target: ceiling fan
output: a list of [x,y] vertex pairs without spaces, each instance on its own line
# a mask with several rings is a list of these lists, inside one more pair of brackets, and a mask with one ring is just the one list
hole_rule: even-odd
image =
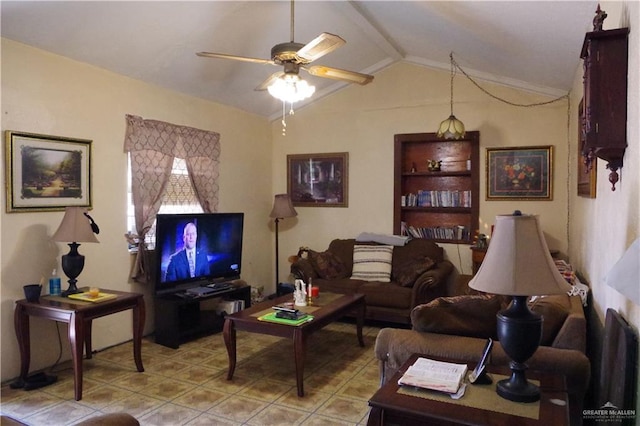
[[278,79],[285,77],[298,79],[299,70],[303,69],[311,75],[365,85],[372,81],[374,77],[370,75],[342,69],[317,65],[309,66],[310,63],[333,51],[346,43],[344,39],[336,35],[328,33],[322,33],[307,44],[298,43],[294,41],[294,0],[291,0],[291,41],[278,44],[271,49],[271,59],[264,59],[220,53],[204,52],[196,52],[197,55],[203,57],[229,59],[241,61],[280,66],[284,67],[283,71],[275,72],[255,90],[265,90]]

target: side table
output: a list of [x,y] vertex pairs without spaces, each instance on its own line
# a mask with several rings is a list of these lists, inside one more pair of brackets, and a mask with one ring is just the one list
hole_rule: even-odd
[[472,250],[472,274],[475,275],[479,269],[483,261],[487,251],[487,247],[479,247],[473,246],[469,248]]
[[91,346],[91,338],[92,320],[101,317],[130,309],[133,309],[133,352],[136,367],[139,372],[144,372],[141,354],[142,337],[145,318],[145,306],[142,294],[103,289],[105,293],[116,294],[115,298],[96,303],[74,300],[59,296],[42,296],[38,302],[29,302],[25,299],[17,300],[14,315],[14,324],[20,351],[21,363],[20,378],[26,381],[29,371],[31,345],[29,320],[30,316],[48,319],[69,324],[68,337],[70,343],[74,374],[74,382],[75,400],[80,400],[82,396],[82,380],[83,376],[82,363],[83,347],[85,347],[87,360],[92,357]]
[[[487,425],[499,426],[514,425],[522,426],[545,425],[561,426],[569,424],[569,400],[566,389],[564,376],[531,370],[527,370],[527,379],[540,381],[541,401],[534,403],[518,403],[504,400],[494,392],[485,392],[486,396],[480,400],[484,408],[476,408],[470,399],[470,387],[477,386],[494,386],[496,385],[467,385],[467,394],[457,401],[447,397],[435,397],[415,396],[422,392],[430,392],[422,390],[412,394],[403,392],[397,383],[402,375],[415,361],[420,355],[414,353],[393,377],[377,391],[369,401],[371,408],[367,426],[386,425]],[[508,367],[486,366],[490,375],[511,375]],[[470,371],[475,367],[475,363],[468,363]],[[506,406],[509,410],[499,411]]]

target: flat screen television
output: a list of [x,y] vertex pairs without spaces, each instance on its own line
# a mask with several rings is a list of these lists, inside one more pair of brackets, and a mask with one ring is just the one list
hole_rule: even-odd
[[[156,228],[156,274],[155,291],[156,295],[169,294],[199,286],[236,279],[240,277],[241,271],[244,213],[195,213],[193,214],[158,214]],[[193,259],[189,261],[189,251]]]

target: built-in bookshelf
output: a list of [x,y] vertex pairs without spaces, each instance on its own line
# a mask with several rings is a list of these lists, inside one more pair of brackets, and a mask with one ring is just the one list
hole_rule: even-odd
[[449,243],[472,244],[475,232],[478,228],[479,206],[479,131],[466,132],[465,138],[460,140],[446,140],[439,138],[433,133],[399,134],[395,135],[394,179],[394,233]]

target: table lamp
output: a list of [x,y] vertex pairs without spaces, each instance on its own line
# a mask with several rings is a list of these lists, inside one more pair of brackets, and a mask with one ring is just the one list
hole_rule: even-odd
[[271,212],[270,217],[275,219],[275,261],[276,283],[276,288],[278,288],[279,280],[279,273],[278,269],[279,261],[278,228],[278,224],[281,219],[291,217],[297,216],[297,213],[293,206],[290,198],[288,194],[276,194],[274,200],[274,204]]
[[499,342],[510,359],[511,377],[498,382],[496,388],[499,395],[508,400],[520,402],[534,402],[540,399],[539,387],[527,381],[525,374],[526,367],[525,363],[535,352],[539,345],[542,333],[542,315],[531,312],[527,304],[529,296],[539,295],[562,294],[570,290],[570,286],[559,273],[550,253],[538,221],[538,217],[533,215],[522,215],[519,210],[512,215],[497,215],[493,234],[484,259],[477,273],[469,283],[469,287],[487,293],[512,296],[512,302],[509,307],[497,314],[497,335]]
[[79,207],[66,207],[63,219],[59,227],[52,237],[53,240],[59,242],[68,242],[70,249],[69,253],[62,256],[62,268],[65,274],[69,279],[68,281],[69,285],[68,289],[62,293],[62,297],[79,292],[76,285],[77,278],[84,268],[85,256],[78,253],[79,242],[99,242],[94,234],[100,233],[97,225],[88,214],[85,208]]

